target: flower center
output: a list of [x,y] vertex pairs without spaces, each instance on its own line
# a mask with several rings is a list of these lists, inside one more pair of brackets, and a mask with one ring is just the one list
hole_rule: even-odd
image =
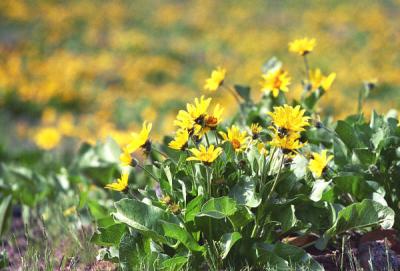
[[276,77],[274,81],[274,85],[273,85],[275,89],[279,89],[282,83],[282,82],[279,77]]
[[213,127],[215,127],[217,125],[218,121],[218,119],[216,117],[212,116],[208,116],[206,120],[206,126]]
[[234,149],[238,149],[242,146],[241,145],[240,141],[236,139],[232,139],[232,141],[231,142]]

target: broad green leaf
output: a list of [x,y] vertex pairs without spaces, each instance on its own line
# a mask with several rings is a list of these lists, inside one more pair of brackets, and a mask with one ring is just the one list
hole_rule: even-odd
[[359,160],[364,166],[368,166],[370,164],[374,164],[376,160],[376,154],[371,151],[367,148],[356,148],[353,150]]
[[126,226],[123,224],[116,224],[103,228],[99,228],[97,233],[96,231],[91,238],[91,242],[101,246],[118,246],[120,242],[121,238],[124,234],[126,230]]
[[227,218],[235,213],[237,209],[236,203],[233,199],[226,196],[218,198],[212,198],[204,204],[198,216],[208,216],[217,219]]
[[119,263],[122,270],[127,271],[133,270],[134,267],[139,265],[140,261],[140,253],[139,248],[141,244],[138,236],[131,235],[130,233],[125,233],[122,237],[119,246]]
[[254,208],[258,206],[261,202],[261,200],[255,191],[255,181],[251,178],[249,177],[244,179],[235,185],[230,192],[230,196],[235,200],[238,205],[245,205],[251,208]]
[[282,243],[278,243],[274,245],[274,247],[273,252],[280,257],[286,260],[290,263],[295,266],[302,266],[308,270],[318,271],[322,271],[325,269],[315,260],[314,260],[312,256],[304,251],[303,249],[296,246],[294,246]]
[[352,204],[339,211],[337,220],[333,226],[325,232],[323,238],[319,240],[317,244],[319,248],[325,248],[329,239],[336,235],[338,235],[350,230],[365,228],[365,227],[380,226],[384,229],[387,229],[392,227],[394,223],[394,219],[395,215],[394,211],[390,208],[372,200],[366,199],[361,202]]
[[201,252],[205,250],[204,247],[200,246],[188,232],[183,228],[176,224],[167,222],[161,220],[162,226],[163,227],[165,236],[170,237],[179,241],[189,249],[188,250]]
[[183,266],[187,263],[189,258],[186,256],[175,256],[175,257],[164,260],[161,264],[161,269],[171,271],[175,271],[182,270]]
[[237,211],[231,216],[229,216],[229,219],[233,226],[235,230],[239,229],[245,226],[249,223],[254,220],[254,215],[249,209],[249,207],[242,205],[238,205],[237,207]]
[[238,232],[235,232],[231,233],[227,233],[222,236],[220,240],[221,254],[221,258],[224,259],[226,258],[229,253],[230,250],[236,242],[242,238],[242,235]]
[[140,232],[145,236],[152,238],[156,241],[169,244],[173,246],[165,237],[161,220],[167,221],[167,222],[179,224],[179,220],[173,215],[164,211],[163,209],[150,205],[144,203],[136,200],[130,199],[123,199],[115,203],[116,212],[112,213],[116,221],[124,223]]
[[361,140],[360,139],[357,135],[354,129],[351,125],[344,121],[338,121],[337,124],[335,131],[338,135],[340,139],[344,142],[347,147],[351,149],[364,147]]
[[188,203],[185,212],[185,222],[194,221],[195,216],[200,212],[202,205],[203,200],[203,196],[201,195],[199,195]]
[[295,210],[294,205],[283,205],[285,206],[274,207],[276,206],[271,207],[273,208],[271,216],[271,220],[279,222],[281,224],[282,230],[283,232],[287,232],[289,230],[296,224],[297,220],[295,214]]
[[310,199],[313,201],[317,202],[320,200],[321,200],[323,194],[329,186],[331,182],[331,181],[320,180],[316,180],[313,185],[313,187],[310,195]]
[[10,195],[8,195],[1,200],[0,205],[0,236],[2,235],[5,229],[5,224],[7,217],[7,215],[9,212],[11,205],[12,196]]

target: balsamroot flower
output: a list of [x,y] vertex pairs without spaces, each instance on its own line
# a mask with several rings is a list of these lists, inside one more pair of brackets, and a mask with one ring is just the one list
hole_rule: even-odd
[[328,91],[333,83],[336,77],[336,73],[331,73],[327,76],[325,76],[322,74],[320,69],[317,69],[313,71],[310,71],[310,79],[312,87],[314,90],[319,88],[320,86],[324,91]]
[[284,136],[283,137],[277,133],[274,133],[272,140],[270,143],[271,146],[274,146],[279,148],[282,149],[283,153],[286,154],[290,154],[297,153],[297,150],[304,146],[304,144],[303,144],[299,141],[300,135],[299,133],[295,133]]
[[259,138],[259,134],[261,133],[262,129],[262,127],[257,123],[252,123],[250,127],[251,132],[252,134],[252,138],[255,139]]
[[126,147],[124,147],[122,152],[119,158],[120,158],[120,162],[122,166],[130,166],[132,162],[132,158],[131,154]]
[[320,177],[326,168],[327,164],[333,159],[333,155],[331,155],[327,156],[327,150],[323,150],[321,153],[321,154],[313,152],[312,154],[312,158],[309,163],[308,166],[308,167],[312,173],[314,173],[316,177]]
[[120,176],[122,177],[118,179],[114,182],[110,184],[108,184],[104,187],[108,189],[117,191],[122,192],[126,191],[128,187],[128,183],[129,173],[125,172]]
[[207,115],[205,118],[205,126],[213,130],[221,123],[222,119],[221,117],[224,110],[219,104],[217,104],[214,109],[213,114]]
[[226,70],[220,67],[216,68],[218,69],[212,71],[211,76],[210,78],[206,79],[206,82],[204,86],[204,89],[211,91],[215,91],[222,85],[225,78],[226,72]]
[[213,161],[217,159],[222,152],[222,148],[220,147],[215,148],[214,145],[210,145],[208,149],[203,145],[199,145],[199,149],[194,148],[190,149],[190,152],[194,155],[188,158],[187,157],[187,161],[199,161],[203,162],[206,165],[210,165]]
[[176,133],[174,140],[170,141],[168,146],[173,149],[178,150],[184,150],[188,147],[189,135],[188,131],[185,129],[179,129]]
[[36,145],[45,150],[50,150],[56,147],[60,142],[62,138],[61,134],[60,133],[56,128],[46,127],[45,128],[41,128],[34,136],[34,141]]
[[219,132],[225,142],[228,141],[232,144],[232,146],[235,150],[237,152],[243,151],[246,147],[247,136],[247,132],[245,131],[241,132],[239,128],[237,126],[233,125],[230,129],[229,127],[227,133],[223,132]]
[[279,68],[280,69],[272,70],[270,71],[265,74],[262,75],[261,88],[262,86],[261,91],[266,92],[271,92],[274,98],[278,96],[280,91],[284,92],[288,92],[288,87],[290,83],[291,78],[289,77],[287,72]]
[[273,130],[277,132],[282,137],[287,135],[291,133],[295,133],[300,132],[305,130],[304,126],[305,127],[310,125],[309,122],[310,117],[304,116],[305,110],[301,110],[300,106],[293,107],[286,104],[278,107],[274,107],[274,111],[268,113],[272,118]]
[[309,53],[312,52],[316,45],[316,39],[302,38],[304,39],[297,39],[289,43],[289,51],[295,53],[300,54],[298,55],[304,56]]
[[145,152],[150,152],[151,150],[151,142],[149,139],[149,135],[152,128],[152,123],[147,123],[146,120],[143,124],[141,132],[139,134],[135,133],[132,133],[132,139],[130,143],[128,144],[126,148],[127,152],[132,153],[136,151],[136,150],[140,148],[144,149]]

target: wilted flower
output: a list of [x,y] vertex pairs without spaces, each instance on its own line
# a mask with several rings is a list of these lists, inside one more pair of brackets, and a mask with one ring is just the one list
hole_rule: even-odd
[[321,154],[313,152],[312,154],[312,158],[309,163],[308,167],[311,171],[313,173],[318,177],[320,177],[326,168],[327,164],[333,159],[333,155],[331,155],[327,156],[327,150],[323,150],[321,153]]
[[225,78],[226,72],[226,70],[220,67],[216,68],[218,69],[212,71],[211,77],[207,79],[205,85],[204,84],[204,89],[211,91],[215,91],[222,85]]
[[289,51],[303,56],[313,51],[313,50],[316,45],[316,39],[302,38],[304,39],[297,39],[292,42],[289,43]]
[[290,83],[291,78],[289,77],[287,72],[281,69],[275,69],[277,70],[272,70],[262,75],[261,87],[262,85],[261,91],[266,92],[270,91],[272,93],[273,97],[277,97],[278,96],[280,91],[284,92],[288,92],[288,87]]

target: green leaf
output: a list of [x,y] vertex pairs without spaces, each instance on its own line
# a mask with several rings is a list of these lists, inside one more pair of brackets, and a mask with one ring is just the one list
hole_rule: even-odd
[[188,203],[185,212],[185,222],[194,221],[195,216],[200,212],[202,205],[203,200],[203,196],[201,195],[199,195]]
[[230,250],[236,242],[242,238],[242,235],[238,232],[235,232],[231,233],[226,233],[222,236],[220,240],[221,254],[221,258],[224,259],[226,258],[229,253]]
[[287,232],[289,230],[296,224],[297,220],[295,214],[295,210],[294,205],[283,205],[285,206],[280,206],[276,208],[274,205],[271,216],[271,220],[279,222],[281,224],[282,230],[283,232]]
[[280,257],[286,260],[290,263],[295,266],[301,266],[309,268],[307,269],[305,270],[323,271],[324,269],[317,261],[313,259],[311,255],[307,253],[301,248],[294,246],[282,243],[277,243],[274,247],[274,253]]
[[12,197],[13,196],[9,195],[7,196],[1,200],[0,207],[0,236],[2,235],[5,230],[5,226],[7,218],[7,214],[8,214],[11,207],[11,203]]
[[200,213],[196,216],[206,216],[218,219],[226,218],[232,215],[236,212],[237,208],[236,203],[233,199],[226,196],[218,198],[212,198],[204,204],[202,208]]
[[234,84],[234,88],[239,95],[247,102],[250,101],[250,88],[249,86],[235,85]]
[[362,142],[351,125],[344,121],[339,121],[338,120],[337,125],[335,130],[339,137],[345,144],[349,149],[360,148],[365,147],[362,143]]
[[205,248],[199,245],[189,233],[178,225],[173,223],[166,222],[161,220],[160,222],[161,222],[163,227],[165,236],[170,237],[179,241],[189,249],[189,250],[194,251],[201,252],[205,251]]
[[310,195],[310,199],[313,201],[317,202],[320,200],[321,200],[323,194],[329,186],[331,182],[330,180],[329,182],[322,180],[316,180],[313,185],[313,187]]
[[141,254],[145,252],[144,251],[140,251],[139,248],[143,249],[139,236],[135,236],[129,233],[125,233],[122,237],[119,246],[119,263],[122,270],[127,271],[134,270],[134,267],[137,267],[141,261]]
[[255,191],[255,182],[252,178],[248,177],[245,178],[245,179],[240,182],[236,184],[230,192],[230,196],[235,200],[238,205],[245,205],[251,208],[253,208],[258,207],[261,202],[261,200],[258,196]]
[[361,202],[352,204],[339,211],[337,220],[333,226],[325,232],[323,238],[318,241],[317,246],[322,249],[326,247],[327,243],[333,236],[341,234],[349,230],[359,229],[367,227],[380,226],[384,229],[388,229],[392,227],[394,223],[394,219],[395,215],[394,211],[390,208],[379,203],[369,199],[366,199]]
[[98,228],[98,232],[94,233],[91,239],[91,242],[101,246],[118,246],[120,242],[121,238],[124,234],[126,230],[126,226],[123,224],[115,224],[110,226],[102,228]]
[[374,164],[376,160],[376,156],[375,153],[374,153],[367,148],[356,148],[353,150],[359,160],[362,164],[366,166],[372,164]]
[[113,213],[115,220],[124,223],[133,228],[137,230],[144,235],[157,241],[168,244],[174,247],[174,244],[171,244],[164,234],[163,227],[161,220],[166,221],[172,223],[179,224],[178,218],[171,214],[166,212],[162,209],[133,199],[123,199],[115,203],[116,212]]
[[237,206],[237,210],[234,215],[230,216],[229,219],[235,229],[239,229],[245,226],[249,223],[254,220],[254,215],[249,209],[247,206],[239,205]]
[[175,257],[164,260],[161,264],[161,269],[165,269],[169,271],[174,271],[183,270],[183,266],[187,263],[189,258],[186,256],[175,256]]

